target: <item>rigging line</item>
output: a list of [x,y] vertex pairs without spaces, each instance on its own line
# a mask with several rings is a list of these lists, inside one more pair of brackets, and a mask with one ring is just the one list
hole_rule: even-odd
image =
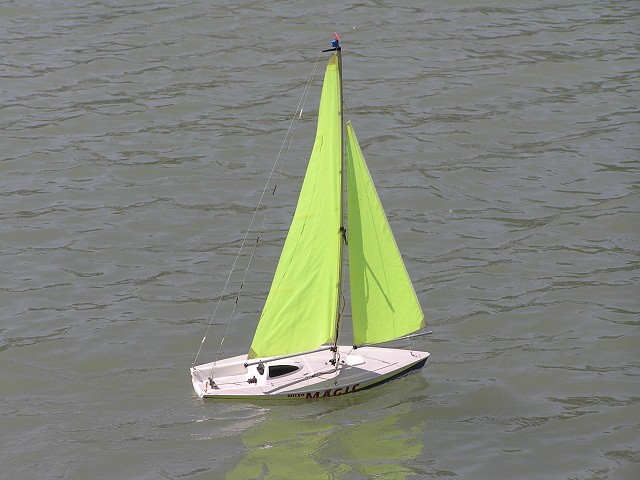
[[[281,172],[282,173],[291,145],[295,131],[300,122],[301,114],[309,92],[311,83],[315,75],[319,59],[318,55],[311,74],[308,80],[297,108],[296,113],[292,119],[277,157],[259,203],[259,206],[262,202],[262,198],[266,192],[270,180],[280,158],[285,145],[287,145],[284,156],[282,157]],[[256,252],[260,237],[260,233],[264,233],[264,228],[273,199],[277,188],[277,184],[275,184],[266,206],[262,222],[258,230],[258,235],[255,242],[239,289],[234,304],[232,311],[228,318],[224,333],[216,357],[215,361],[210,373],[212,376],[215,365],[219,358],[228,327],[236,312],[240,296]],[[254,213],[254,219],[257,214],[257,209]],[[295,127],[291,130],[296,120]]]
[[[249,227],[248,231],[250,231],[263,199],[275,170],[284,150],[285,154],[282,158],[281,174],[284,169],[284,165],[288,155],[295,131],[300,122],[302,111],[310,90],[311,84],[315,75],[320,56],[319,54],[314,64],[311,74],[308,79],[297,107],[296,112],[292,118],[279,152],[266,183]],[[277,183],[273,189],[266,207],[263,219],[259,229],[257,229],[258,235],[255,242],[237,294],[231,314],[229,315],[216,357],[209,375],[212,375],[222,350],[223,344],[231,321],[234,317],[236,312],[240,296],[255,255],[259,241],[260,233],[264,232],[264,228],[270,207],[277,188]],[[244,246],[244,241],[241,247],[241,250]],[[295,121],[295,129],[293,127]],[[285,145],[287,146],[285,151]]]
[[[284,165],[288,155],[295,131],[300,122],[301,114],[310,89],[310,86],[315,74],[319,59],[318,55],[311,74],[308,80],[295,113],[291,121],[284,140],[277,157],[258,204],[260,206],[276,167],[286,143],[287,147],[282,161],[281,173],[284,169]],[[260,238],[260,233],[264,232],[264,228],[270,207],[272,203],[277,188],[277,184],[275,184],[267,204],[261,225],[257,230],[258,234],[251,253],[232,311],[228,318],[224,333],[216,357],[214,364],[218,361],[226,334],[228,327],[236,312],[240,296],[248,274],[250,270]],[[258,208],[254,213],[254,219],[257,214]],[[295,128],[292,129],[295,121]],[[213,374],[213,367],[210,374]]]
[[[288,153],[295,130],[291,132],[293,125],[297,118],[296,128],[300,121],[304,104],[309,93],[310,87],[316,72],[320,57],[319,53],[314,63],[312,72],[307,81],[303,93],[290,123],[284,139],[261,194],[251,219],[249,226],[246,231],[235,259],[233,263],[221,294],[217,301],[215,309],[210,318],[204,335],[201,341],[193,362],[192,367],[196,364],[214,319],[229,285],[232,276],[236,269],[237,264],[262,202],[282,153],[287,142],[287,137],[289,142],[282,165],[281,174],[284,168],[284,161]],[[256,249],[259,236],[258,236],[238,293],[233,310],[226,324],[214,364],[218,361],[231,319],[235,313],[240,293]],[[275,186],[265,212],[260,231],[264,228],[269,207],[275,191]]]
[[[307,80],[302,96],[295,114],[288,129],[291,130],[291,126],[296,118],[297,121],[289,139],[280,171],[281,176],[284,170],[285,161],[287,157],[296,131],[301,119],[305,103],[309,93],[312,82],[315,77],[320,57],[319,53],[314,63],[312,70],[312,72]],[[286,135],[283,143],[283,147],[286,142]],[[265,221],[266,219],[266,213],[265,215]]]

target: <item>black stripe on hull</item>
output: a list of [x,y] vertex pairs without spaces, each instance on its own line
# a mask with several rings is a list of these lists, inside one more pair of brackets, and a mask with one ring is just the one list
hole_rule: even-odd
[[415,370],[418,370],[424,367],[429,357],[425,357],[425,358],[417,362],[406,369],[396,373],[380,381],[366,386],[357,390],[354,393],[367,390],[378,386],[408,374]]

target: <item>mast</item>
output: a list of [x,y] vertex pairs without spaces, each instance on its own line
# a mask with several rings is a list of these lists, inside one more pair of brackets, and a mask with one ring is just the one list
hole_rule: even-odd
[[336,326],[336,332],[334,344],[334,363],[336,362],[338,338],[340,322],[345,306],[342,284],[343,284],[344,246],[347,242],[345,217],[346,207],[346,167],[344,147],[345,143],[344,138],[345,138],[344,109],[344,96],[343,89],[342,68],[341,49],[338,36],[334,34],[338,43],[337,49],[338,63],[338,70],[340,90],[340,119],[341,125],[340,146],[341,178],[342,183],[341,194],[341,225],[340,230],[343,240],[340,244],[340,259],[338,291],[338,302]]
[[338,290],[336,310],[336,314],[335,337],[332,349],[334,353],[333,364],[336,364],[339,327],[342,314],[344,310],[343,280],[344,246],[347,242],[345,215],[347,210],[346,205],[347,195],[345,194],[346,190],[346,171],[345,148],[344,100],[342,70],[341,49],[339,35],[334,31],[334,39],[331,43],[332,48],[325,51],[335,51],[337,56],[338,64],[338,71],[340,95],[339,110],[340,122],[341,126],[340,131],[340,166],[341,182],[340,217],[341,223],[339,231],[342,238],[340,245],[340,262],[337,286]]

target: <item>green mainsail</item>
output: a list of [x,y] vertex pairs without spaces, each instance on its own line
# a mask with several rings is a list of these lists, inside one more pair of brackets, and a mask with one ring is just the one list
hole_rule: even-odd
[[385,342],[418,330],[424,326],[424,316],[384,212],[356,137],[350,122],[347,122],[347,164],[348,242],[351,303],[353,321],[354,339],[356,344]]
[[326,69],[320,103],[315,141],[295,212],[249,354],[249,358],[275,356],[306,351],[335,340],[342,250],[341,242],[342,190],[341,154],[342,128],[341,98],[338,55],[336,51],[332,56]]

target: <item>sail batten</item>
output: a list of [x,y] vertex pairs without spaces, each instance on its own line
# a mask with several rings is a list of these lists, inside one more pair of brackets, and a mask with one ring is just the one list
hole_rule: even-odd
[[347,175],[350,290],[355,344],[375,344],[395,339],[424,327],[424,316],[391,230],[354,132],[350,122],[347,122]]
[[320,103],[315,141],[295,212],[260,320],[249,353],[249,358],[276,356],[313,349],[323,344],[334,342],[336,334],[335,327],[338,303],[342,237],[340,231],[341,221],[342,183],[341,161],[342,121],[340,110],[341,99],[338,54],[334,53],[329,61],[325,74]]

